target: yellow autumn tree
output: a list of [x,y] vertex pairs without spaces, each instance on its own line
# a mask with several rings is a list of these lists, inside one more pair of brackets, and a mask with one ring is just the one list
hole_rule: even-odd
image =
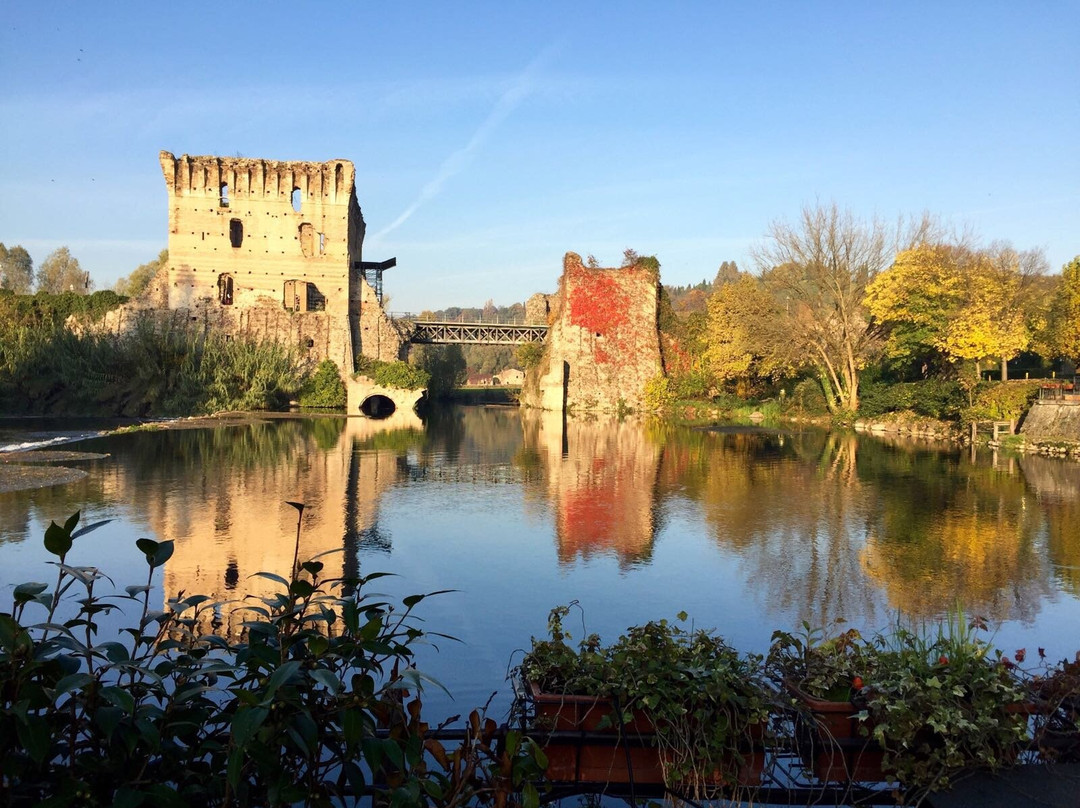
[[900,252],[891,267],[877,276],[867,287],[865,303],[873,319],[886,328],[885,356],[902,364],[922,360],[925,365],[933,364],[937,354],[946,359],[937,348],[952,312],[958,305],[954,279],[960,274],[961,249],[948,245],[926,245]]
[[703,358],[708,370],[720,384],[751,388],[768,379],[780,378],[790,370],[791,362],[788,353],[790,342],[777,328],[779,317],[774,300],[758,279],[748,273],[740,273],[735,280],[722,284],[708,300],[707,345]]
[[921,354],[937,352],[950,362],[972,361],[977,364],[988,358],[1001,358],[1003,365],[1028,346],[1032,337],[1027,316],[1028,284],[1020,261],[1012,258],[1020,255],[1005,248],[974,250],[962,246],[935,244],[921,246],[899,253],[893,265],[869,284],[865,302],[872,316],[888,332],[887,351],[896,359],[911,359]]
[[1080,254],[1063,266],[1051,317],[1051,333],[1050,342],[1055,353],[1059,356],[1080,363]]

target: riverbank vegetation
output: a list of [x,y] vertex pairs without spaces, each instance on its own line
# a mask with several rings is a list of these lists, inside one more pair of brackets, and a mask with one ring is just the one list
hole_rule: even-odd
[[0,399],[7,414],[65,414],[129,416],[201,414],[229,410],[264,410],[284,407],[301,387],[306,370],[297,353],[275,343],[263,343],[211,334],[203,335],[184,328],[159,327],[147,320],[121,336],[69,329],[65,324],[71,315],[96,318],[124,300],[111,291],[79,296],[70,292],[59,295],[0,296]]
[[734,411],[728,396],[790,415],[826,416],[844,422],[904,411],[949,422],[1020,418],[1038,392],[1036,382],[1010,382],[1010,375],[1046,379],[1063,370],[1071,373],[1080,357],[1080,256],[1065,266],[1060,275],[1051,275],[1041,250],[1020,251],[1000,242],[980,246],[971,236],[952,234],[928,215],[890,228],[878,220],[863,221],[835,206],[806,207],[797,223],[774,222],[766,242],[755,250],[756,275],[724,262],[712,283],[663,290],[660,315],[666,379],[650,389],[650,403],[669,409],[681,403],[707,400]]

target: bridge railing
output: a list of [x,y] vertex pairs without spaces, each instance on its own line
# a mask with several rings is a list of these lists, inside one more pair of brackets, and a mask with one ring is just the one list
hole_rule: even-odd
[[394,320],[401,320],[441,323],[493,324],[498,325],[547,325],[543,322],[528,322],[524,316],[512,317],[495,315],[466,317],[463,315],[456,318],[444,318],[426,317],[419,314],[408,312],[389,312],[388,316]]

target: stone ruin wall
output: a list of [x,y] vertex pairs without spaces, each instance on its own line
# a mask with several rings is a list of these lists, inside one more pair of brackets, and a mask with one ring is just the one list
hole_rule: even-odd
[[350,161],[336,160],[325,163],[272,161],[240,158],[174,156],[166,151],[159,155],[169,197],[169,306],[173,309],[196,308],[205,299],[220,301],[219,279],[226,274],[233,280],[231,300],[222,304],[240,307],[292,305],[285,292],[286,281],[304,281],[312,287],[315,304],[331,313],[348,314],[351,301],[359,302],[359,286],[350,289],[353,264],[361,260],[364,223],[354,190],[354,167]]
[[375,293],[359,271],[365,226],[355,191],[355,170],[351,161],[291,162],[209,156],[176,156],[164,151],[159,155],[168,194],[168,270],[156,277],[145,294],[108,314],[101,329],[120,334],[141,319],[153,319],[157,328],[184,327],[204,333],[214,330],[238,337],[274,340],[305,352],[313,363],[331,358],[347,377],[354,370],[356,354],[385,361],[400,359],[407,348],[406,335],[385,313]]
[[530,370],[522,392],[522,406],[553,410],[613,413],[625,408],[639,411],[645,408],[644,394],[647,382],[662,373],[662,365],[658,324],[659,276],[654,270],[641,266],[613,269],[585,267],[577,253],[566,253],[559,292],[550,316],[551,323],[544,357],[539,366]]

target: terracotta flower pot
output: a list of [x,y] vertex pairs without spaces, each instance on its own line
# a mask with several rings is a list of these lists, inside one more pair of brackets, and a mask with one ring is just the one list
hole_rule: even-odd
[[[633,713],[631,719],[620,726],[613,703],[609,698],[544,693],[533,683],[527,683],[535,711],[533,738],[540,743],[548,760],[547,778],[556,782],[659,785],[665,783],[666,757],[659,747],[654,724],[638,710]],[[764,748],[756,741],[754,747],[743,754],[741,760],[733,759],[707,778],[711,786],[742,785],[752,786],[760,783],[765,764]],[[608,721],[601,729],[600,724],[606,717]],[[765,736],[763,726],[759,737]]]
[[810,768],[816,778],[823,781],[879,782],[886,779],[882,767],[883,749],[868,735],[864,735],[860,729],[865,728],[869,734],[874,727],[870,720],[860,720],[857,715],[862,711],[850,701],[831,701],[814,698],[791,683],[786,683],[786,687],[804,706],[810,723],[799,722],[800,746],[805,764]]

